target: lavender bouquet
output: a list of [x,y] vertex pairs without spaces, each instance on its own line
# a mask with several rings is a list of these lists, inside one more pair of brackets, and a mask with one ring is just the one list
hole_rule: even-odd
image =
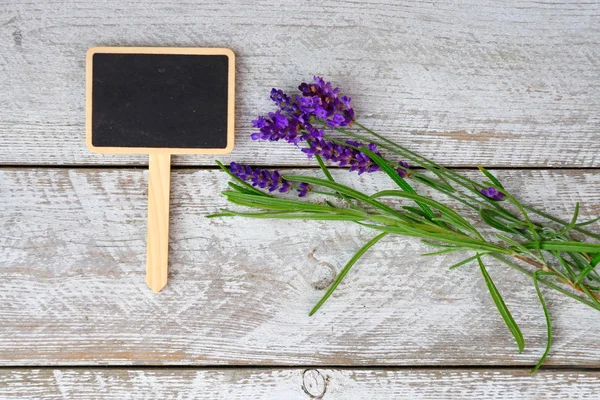
[[[340,272],[325,294],[309,313],[313,315],[331,295],[352,267],[366,251],[387,235],[412,236],[435,248],[428,256],[457,252],[466,253],[465,259],[449,268],[454,269],[472,262],[477,263],[499,312],[515,339],[520,353],[524,348],[524,340],[520,330],[486,269],[484,262],[485,257],[498,260],[531,277],[544,313],[548,329],[546,350],[532,372],[542,365],[551,347],[552,333],[549,314],[540,288],[541,284],[600,311],[600,274],[594,270],[600,262],[600,244],[586,242],[582,239],[600,239],[600,235],[583,228],[599,220],[578,222],[579,204],[576,204],[571,221],[565,221],[521,203],[505,189],[499,180],[483,167],[479,167],[484,181],[475,181],[442,166],[390,140],[359,123],[349,98],[320,77],[315,77],[313,83],[302,83],[299,87],[300,95],[289,96],[280,90],[272,89],[270,96],[278,109],[252,121],[257,132],[252,134],[252,140],[271,141],[285,141],[296,146],[310,158],[315,159],[322,171],[324,178],[287,174],[232,163],[228,168],[217,162],[232,179],[224,194],[230,203],[255,209],[252,213],[224,209],[210,217],[238,216],[257,218],[349,221],[374,230],[377,234],[354,255]],[[370,194],[364,193],[335,181],[325,163],[361,173],[384,173],[398,188]],[[419,186],[426,186],[443,194],[450,202],[475,211],[483,223],[491,228],[482,233],[469,220],[449,206],[419,193]],[[274,194],[296,192],[300,199]],[[310,193],[319,193],[314,201],[308,201]]]

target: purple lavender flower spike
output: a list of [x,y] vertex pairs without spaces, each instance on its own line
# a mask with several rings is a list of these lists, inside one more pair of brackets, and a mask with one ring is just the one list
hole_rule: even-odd
[[480,190],[481,194],[488,198],[492,200],[499,201],[500,201],[504,200],[505,196],[504,194],[493,187],[489,187],[489,188]]
[[283,111],[295,111],[291,101],[291,98],[287,95],[281,90],[279,90],[272,88],[270,95],[271,100],[273,100],[277,106],[279,108]]
[[278,110],[274,113],[268,113],[271,118],[275,127],[280,129],[284,129],[288,127],[290,121],[288,119],[285,115],[282,115],[280,110]]
[[307,183],[304,182],[300,183],[298,190],[299,194],[297,195],[300,197],[305,197],[311,189],[310,185]]
[[345,123],[346,119],[343,115],[337,114],[335,114],[331,119],[327,120],[328,125],[333,127],[337,127],[341,126]]
[[250,177],[252,176],[252,170],[250,167],[246,166],[240,165],[234,162],[233,161],[230,165],[230,172],[245,181]]
[[[349,167],[349,171],[356,171],[360,174],[367,172],[368,173],[374,172],[380,170],[379,166],[372,161],[368,156],[359,150],[354,148],[364,146],[361,142],[347,141],[348,146],[331,142],[322,138],[317,138],[309,140],[309,147],[301,149],[310,159],[315,155],[319,155],[325,160],[336,163],[341,167]],[[368,145],[369,149],[379,155],[376,145],[372,143]]]
[[301,119],[295,117],[293,118],[289,118],[280,110],[268,114],[268,118],[260,116],[255,120],[253,120],[253,126],[259,129],[259,132],[256,132],[251,135],[252,140],[262,140],[277,141],[281,139],[285,140],[291,143],[297,144],[301,138],[298,137],[301,127]]
[[[230,172],[239,178],[244,181],[250,181],[252,185],[261,188],[266,189],[270,192],[277,191],[281,193],[286,193],[291,191],[293,187],[292,182],[282,178],[282,177],[279,171],[273,171],[263,170],[246,166],[231,162],[230,165]],[[297,185],[297,189],[301,198],[305,196],[311,191],[311,187],[308,183],[302,182]]]
[[298,89],[301,91],[301,92],[303,96],[313,96],[316,92],[316,85],[303,82],[299,85]]
[[333,128],[353,125],[355,114],[351,106],[351,99],[346,96],[339,97],[339,89],[333,87],[330,82],[325,82],[322,77],[315,76],[313,80],[317,83],[302,83],[298,88],[302,93],[302,97],[297,98],[298,108],[301,112],[324,121]]
[[410,176],[408,163],[404,161],[400,161],[399,163],[400,167],[397,168],[396,171],[401,178],[406,178]]
[[256,120],[252,120],[252,125],[257,128],[259,128],[259,129],[264,127],[267,121],[265,117],[263,116],[258,116]]
[[281,193],[286,193],[290,191],[291,189],[291,184],[289,181],[285,180],[282,179],[282,184],[278,191]]
[[351,126],[355,119],[355,113],[351,106],[351,99],[346,96],[340,96],[338,88],[334,88],[330,82],[325,82],[322,77],[314,76],[314,83],[303,83],[298,87],[302,94],[301,96],[290,97],[281,90],[272,88],[270,96],[278,107],[277,111],[266,116],[260,116],[251,122],[258,131],[251,134],[252,140],[265,140],[274,141],[283,140],[296,145],[302,141],[315,138],[322,138],[324,132],[312,126],[311,119],[318,120],[333,128]]

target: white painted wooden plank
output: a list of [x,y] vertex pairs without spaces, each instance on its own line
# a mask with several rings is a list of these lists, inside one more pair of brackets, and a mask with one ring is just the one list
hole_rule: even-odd
[[[228,205],[218,193],[227,186],[222,171],[176,169],[172,175],[169,285],[158,295],[147,288],[144,277],[147,194],[146,170],[80,169],[0,169],[0,362],[4,365],[188,365],[533,365],[544,351],[546,325],[531,281],[517,272],[491,263],[489,269],[524,333],[528,347],[521,356],[493,304],[477,269],[472,264],[450,272],[446,267],[459,260],[456,256],[420,258],[429,248],[410,238],[387,238],[364,256],[320,313],[310,318],[307,314],[336,273],[361,245],[375,235],[350,223],[260,221],[240,218],[207,220],[204,216]],[[565,170],[561,171],[509,170],[496,172],[517,197],[567,218],[577,200],[582,202],[581,219],[600,214],[600,175],[597,171]],[[594,334],[600,329],[599,313],[574,301],[545,291],[555,327],[554,347],[547,365],[600,366],[600,349]],[[358,178],[357,186],[371,192],[391,187],[382,173]],[[335,175],[344,182],[356,177],[345,172]]]
[[[172,0],[136,1],[12,1],[0,4],[0,164],[148,164],[145,156],[102,156],[90,153],[84,146],[84,52],[91,45],[192,46],[228,46],[238,54],[237,145],[233,158],[239,161],[270,165],[308,165],[304,155],[285,143],[267,146],[249,141],[250,120],[271,108],[267,95],[272,85],[288,90],[315,74],[322,74],[344,88],[354,100],[360,119],[384,134],[449,165],[544,166],[599,167],[600,136],[598,110],[600,106],[600,2],[511,0],[500,5],[494,0],[421,2],[378,0],[351,2],[340,0],[296,1],[208,1],[184,3]],[[202,156],[178,157],[175,162],[181,165],[210,165],[213,158]]]
[[533,377],[524,369],[304,369],[178,369],[107,369],[9,369],[0,371],[0,398],[4,400],[13,399],[80,399],[84,400],[105,399],[199,399],[213,400],[288,399],[360,400],[367,399],[389,400],[412,399],[434,400],[443,399],[503,399],[507,400],[530,399],[596,399],[600,380],[600,372],[593,370],[552,370],[540,371]]

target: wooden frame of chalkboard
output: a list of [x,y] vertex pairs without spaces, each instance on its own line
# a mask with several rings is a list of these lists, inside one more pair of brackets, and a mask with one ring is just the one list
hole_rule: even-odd
[[[119,154],[148,154],[152,153],[173,154],[223,154],[230,153],[233,149],[234,144],[235,96],[235,54],[230,49],[224,48],[179,48],[157,47],[93,47],[88,50],[86,56],[86,145],[90,150],[98,153]],[[93,76],[93,63],[94,55],[99,53],[110,54],[155,54],[178,55],[223,55],[229,57],[228,70],[228,89],[227,112],[227,142],[224,148],[185,148],[163,147],[106,147],[94,146],[92,142]]]

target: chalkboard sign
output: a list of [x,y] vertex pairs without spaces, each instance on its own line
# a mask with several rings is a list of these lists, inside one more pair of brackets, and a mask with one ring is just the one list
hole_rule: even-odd
[[234,136],[234,55],[229,49],[181,48],[104,48],[91,48],[88,52],[87,79],[87,141],[91,150],[103,153],[150,153],[160,151],[172,154],[220,154],[232,151]]
[[234,142],[234,114],[235,56],[231,50],[220,48],[162,48],[140,47],[96,47],[88,50],[86,69],[86,142],[89,149],[101,153],[149,153],[149,190],[147,256],[147,282],[157,293],[167,282],[169,198],[170,190],[170,154],[224,154],[232,151]]

